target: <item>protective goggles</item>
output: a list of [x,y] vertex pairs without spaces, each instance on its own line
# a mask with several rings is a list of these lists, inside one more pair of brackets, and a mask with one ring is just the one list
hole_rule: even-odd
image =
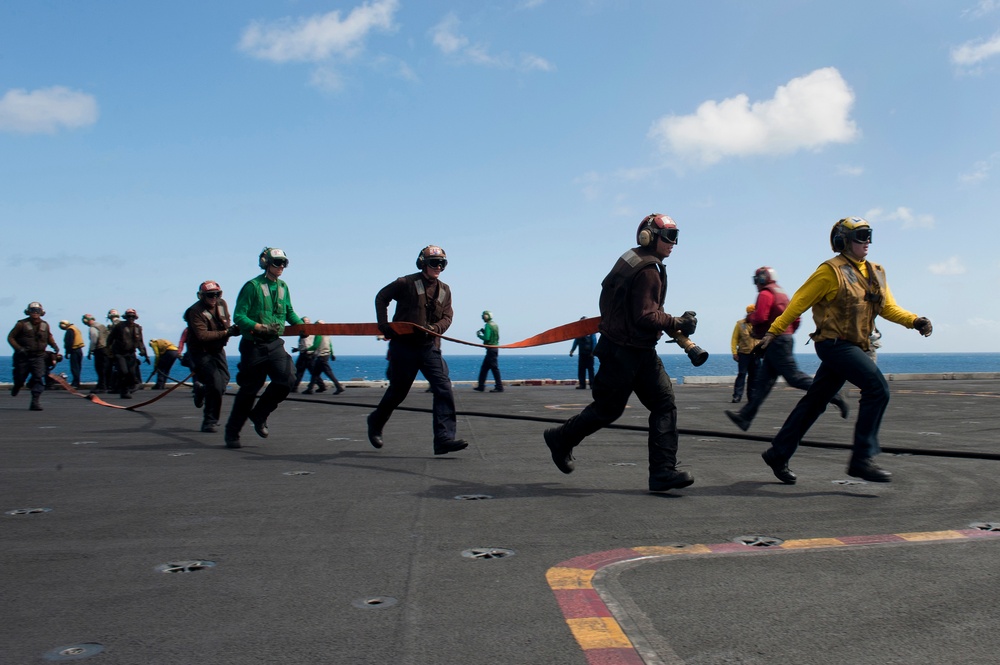
[[27,308],[28,313],[37,313],[39,314],[43,313],[43,309],[39,307],[31,307]]
[[288,266],[288,260],[284,258],[273,258],[269,260],[269,264],[273,266],[283,268]]
[[847,239],[854,242],[863,243],[868,243],[872,242],[873,233],[871,227],[862,227],[849,231],[846,235]]
[[443,258],[431,258],[425,260],[425,264],[429,267],[442,270],[446,267],[448,263],[447,259]]
[[206,291],[202,293],[203,297],[208,298],[216,298],[222,295],[222,291]]
[[678,244],[679,229],[673,227],[671,228],[662,228],[657,230],[653,229],[656,233],[658,235],[667,242],[671,244]]

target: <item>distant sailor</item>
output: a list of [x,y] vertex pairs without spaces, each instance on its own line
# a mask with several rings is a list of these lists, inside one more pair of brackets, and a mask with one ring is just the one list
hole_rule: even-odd
[[831,248],[837,255],[821,264],[793,296],[784,312],[771,325],[760,344],[765,350],[789,325],[811,307],[817,330],[810,335],[821,363],[808,390],[790,414],[762,457],[778,479],[787,484],[794,484],[797,478],[787,466],[802,438],[844,384],[849,382],[861,390],[858,418],[854,431],[852,454],[847,471],[848,475],[872,482],[891,482],[891,474],[873,461],[880,451],[878,437],[879,427],[889,401],[889,384],[868,354],[876,316],[917,331],[926,338],[933,330],[930,319],[912,313],[898,306],[888,286],[884,267],[866,260],[873,235],[871,225],[864,218],[850,217],[839,220],[833,227],[830,236]]
[[484,359],[480,368],[477,385],[474,389],[480,392],[485,391],[485,382],[490,371],[494,379],[494,388],[489,392],[504,392],[504,386],[501,379],[498,361],[498,349],[494,347],[499,344],[499,326],[494,320],[491,311],[483,311],[481,316],[485,326],[478,331],[476,336],[491,348],[487,348]]

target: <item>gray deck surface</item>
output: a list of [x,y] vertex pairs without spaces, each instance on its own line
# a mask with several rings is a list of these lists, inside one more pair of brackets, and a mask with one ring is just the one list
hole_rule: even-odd
[[[429,413],[397,410],[385,430],[386,447],[377,451],[367,443],[364,418],[383,393],[379,386],[352,387],[342,395],[291,396],[270,418],[271,437],[260,440],[248,425],[241,450],[224,449],[221,434],[204,434],[186,387],[137,412],[110,410],[57,390],[43,395],[44,412],[27,411],[28,394],[0,396],[0,574],[2,581],[0,664],[48,663],[67,647],[94,642],[104,650],[81,661],[106,664],[584,664],[601,656],[577,642],[545,573],[573,559],[626,548],[725,544],[746,535],[795,540],[966,530],[974,523],[1000,524],[1000,460],[1000,438],[1000,382],[991,379],[892,382],[893,397],[881,430],[883,447],[907,454],[882,453],[879,462],[895,474],[892,484],[843,484],[848,451],[839,448],[801,447],[790,466],[800,476],[797,486],[780,485],[758,456],[767,443],[745,438],[728,420],[730,385],[678,385],[682,467],[695,475],[695,485],[663,496],[646,492],[646,445],[643,431],[606,428],[578,447],[576,473],[559,474],[542,441],[545,419],[562,420],[582,409],[589,393],[569,386],[514,386],[498,395],[456,386],[460,436],[471,442],[467,451],[433,457]],[[594,583],[647,663],[934,663],[996,663],[1000,652],[1000,537],[982,536],[792,550],[745,546],[745,552],[649,557],[601,569]],[[771,437],[802,393],[778,386],[747,435]],[[846,446],[855,422],[828,410],[806,440]],[[192,572],[163,573],[158,565],[210,560],[215,566]],[[635,398],[618,424],[642,427],[647,414]],[[427,410],[432,397],[416,386],[403,406]],[[486,559],[462,555],[477,548],[511,550],[511,555]],[[145,389],[132,403],[157,394]]]

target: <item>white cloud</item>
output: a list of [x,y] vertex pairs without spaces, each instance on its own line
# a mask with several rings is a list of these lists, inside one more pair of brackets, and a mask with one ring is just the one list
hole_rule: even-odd
[[305,62],[322,62],[334,57],[352,58],[363,49],[365,39],[374,31],[390,32],[396,28],[392,18],[399,7],[399,0],[375,0],[356,7],[341,21],[340,10],[306,18],[286,19],[274,22],[253,22],[244,31],[238,47],[255,58],[281,63],[294,61]]
[[888,213],[880,208],[875,208],[870,210],[865,214],[865,218],[873,223],[882,222],[902,222],[902,229],[929,229],[934,227],[935,221],[933,216],[928,214],[915,215],[910,208],[900,206]]
[[966,273],[966,268],[958,257],[953,256],[943,262],[928,266],[930,272],[935,275],[957,275]]
[[964,183],[972,185],[976,185],[984,181],[989,177],[989,173],[1000,161],[1000,151],[993,154],[985,160],[981,160],[974,163],[972,171],[964,174],[959,174],[959,180]]
[[460,23],[458,17],[453,13],[449,13],[436,25],[430,31],[433,43],[445,54],[451,54],[463,49],[468,45],[469,41],[466,37],[457,33]]
[[555,66],[543,57],[529,53],[521,53],[517,59],[507,53],[493,54],[486,43],[471,43],[468,37],[460,33],[460,20],[454,12],[450,12],[429,31],[432,42],[442,53],[476,65],[485,66],[501,69],[515,69],[519,71],[539,71],[550,72],[555,71]]
[[95,98],[91,95],[59,86],[54,86],[49,88],[27,91],[23,89],[13,89],[6,92],[0,100],[0,131],[24,133],[54,133],[61,128],[72,129],[94,125],[98,118],[98,106]]
[[974,8],[961,11],[961,16],[970,16],[973,18],[980,18],[996,10],[1000,9],[1000,1],[996,0],[979,0],[979,1]]
[[989,58],[1000,55],[1000,32],[989,39],[985,40],[980,39],[967,42],[955,48],[951,52],[951,60],[953,64],[965,67],[969,67],[976,65]]
[[663,152],[707,165],[715,163],[726,157],[762,154],[786,154],[802,149],[816,150],[829,143],[843,143],[855,140],[859,135],[859,130],[849,116],[856,96],[835,68],[829,67],[814,71],[778,87],[772,99],[751,104],[747,95],[743,94],[717,102],[713,100],[703,102],[693,114],[685,116],[664,116],[654,123],[649,133]]
[[837,167],[837,175],[856,177],[863,175],[864,171],[864,167],[844,164]]

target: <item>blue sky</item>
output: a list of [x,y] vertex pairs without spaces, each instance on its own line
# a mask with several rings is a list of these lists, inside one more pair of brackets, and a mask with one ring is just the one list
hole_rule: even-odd
[[[414,271],[416,253],[429,242],[446,248],[456,313],[450,335],[474,341],[483,308],[492,310],[507,343],[597,312],[600,282],[649,212],[670,214],[681,228],[680,243],[668,261],[667,312],[698,311],[700,325],[694,340],[712,353],[728,354],[732,326],[757,295],[750,278],[757,266],[772,265],[790,293],[827,257],[829,228],[842,216],[865,215],[876,231],[869,259],[884,264],[898,304],[935,322],[931,339],[884,322],[884,352],[998,352],[1000,247],[1000,0],[807,2],[803,0],[694,2],[621,0],[453,2],[400,0],[171,2],[13,0],[0,4],[0,220],[9,274],[0,290],[0,319],[12,326],[30,300],[43,301],[50,322],[135,307],[148,338],[180,336],[182,314],[203,279],[219,280],[231,305],[265,245],[284,248],[292,262],[284,275],[299,313],[330,322],[372,321],[374,294],[395,277]],[[385,346],[370,338],[337,338],[337,354],[380,354]],[[806,320],[796,350],[811,354]],[[448,344],[445,353],[479,353],[473,348]]]

